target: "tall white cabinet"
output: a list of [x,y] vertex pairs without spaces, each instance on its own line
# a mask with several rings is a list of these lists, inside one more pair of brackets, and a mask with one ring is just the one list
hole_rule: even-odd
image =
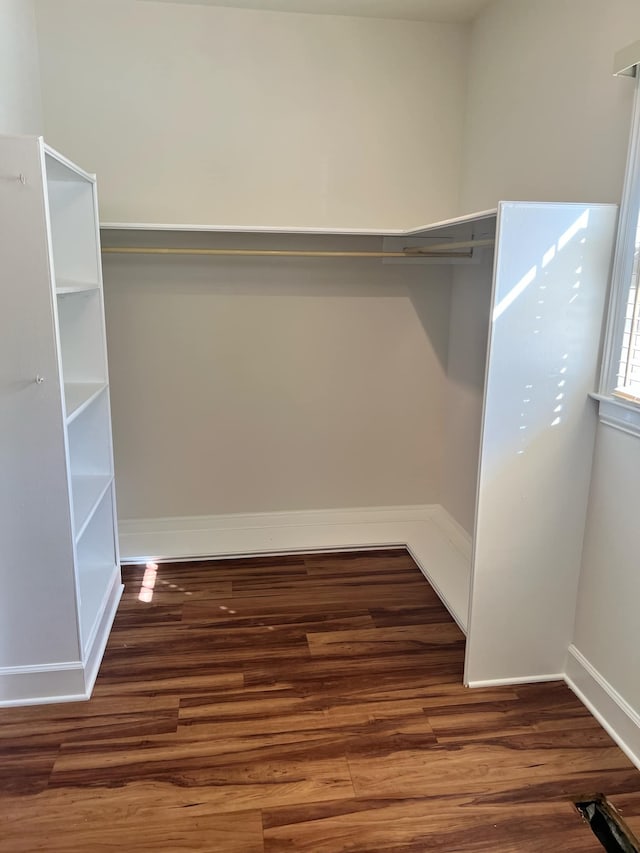
[[95,176],[87,174],[35,137],[0,137],[0,314],[2,325],[0,342],[0,538],[3,544],[0,566],[0,705],[85,698],[90,695],[122,590],[117,539],[110,410]]

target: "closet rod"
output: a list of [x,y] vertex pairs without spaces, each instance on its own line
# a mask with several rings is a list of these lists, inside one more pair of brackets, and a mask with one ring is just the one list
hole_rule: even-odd
[[383,259],[388,258],[428,257],[443,258],[471,258],[471,252],[462,252],[454,250],[468,248],[494,246],[494,239],[482,239],[444,243],[423,247],[407,247],[400,251],[365,251],[295,250],[244,249],[152,247],[102,247],[103,254],[141,254],[227,256],[236,256],[299,257],[365,258]]

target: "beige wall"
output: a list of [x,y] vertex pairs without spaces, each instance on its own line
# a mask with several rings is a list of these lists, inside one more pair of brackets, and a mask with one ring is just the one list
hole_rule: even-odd
[[38,53],[34,6],[33,0],[0,0],[0,133],[21,135],[26,134],[38,134],[42,132],[42,109],[38,61]]
[[463,211],[492,207],[500,200],[580,201],[619,202],[621,191],[631,111],[633,80],[612,77],[614,52],[640,36],[640,4],[635,0],[497,0],[479,17],[472,29],[461,207]]
[[460,25],[283,13],[128,0],[38,0],[38,18],[47,139],[82,165],[100,175],[101,220],[329,227],[400,227],[424,224],[453,214],[458,200],[469,29]]
[[112,256],[105,262],[104,272],[119,514],[123,519],[247,512],[431,503],[439,500],[442,462],[444,389],[450,280],[449,269],[432,267],[428,282],[423,267],[384,266],[374,261],[285,261],[135,259]]
[[[105,220],[349,227],[402,226],[427,222],[453,214],[459,191],[468,30],[461,26],[264,12],[125,0],[58,0],[55,5],[40,0],[38,10],[47,139],[83,166],[98,173],[101,216]],[[158,261],[111,259],[104,266],[119,510],[122,519],[437,502],[440,494],[450,273],[446,269],[386,266],[379,263]]]
[[600,424],[597,437],[579,598],[575,626],[574,643],[580,651],[636,711],[640,710],[640,633],[637,604],[640,600],[640,578],[638,548],[638,506],[637,491],[640,480],[640,439]]

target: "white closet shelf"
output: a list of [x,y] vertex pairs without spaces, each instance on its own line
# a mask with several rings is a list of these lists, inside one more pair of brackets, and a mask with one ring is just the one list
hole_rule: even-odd
[[55,291],[58,296],[62,296],[94,292],[99,290],[99,283],[94,281],[85,282],[62,279],[57,279]]
[[85,171],[59,152],[44,142],[43,147],[46,159],[46,171],[47,179],[54,181],[70,181],[75,182],[80,179],[89,183],[95,183],[95,175]]
[[105,383],[68,382],[64,384],[64,390],[67,418],[67,424],[71,423],[79,414],[87,408],[107,386]]
[[76,475],[71,477],[72,487],[73,508],[76,536],[76,542],[80,539],[113,480],[113,476],[109,474],[99,475]]
[[365,236],[396,237],[411,236],[415,237],[426,236],[429,232],[471,224],[482,220],[495,218],[498,210],[494,208],[467,215],[451,218],[415,228],[403,229],[392,228],[386,229],[367,228],[297,227],[246,225],[231,225],[168,223],[101,222],[101,230],[132,231],[169,231],[262,234],[287,235]]

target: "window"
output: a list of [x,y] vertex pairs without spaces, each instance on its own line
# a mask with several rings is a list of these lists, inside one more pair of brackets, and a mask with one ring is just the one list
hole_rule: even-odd
[[618,370],[615,377],[613,392],[614,396],[640,403],[640,291],[638,278],[640,254],[640,217],[638,215],[635,229],[634,248],[630,285],[623,313],[622,337]]
[[640,436],[640,41],[616,56],[617,73],[636,77],[634,106],[623,197],[621,207],[613,270],[612,286],[600,391],[600,416],[603,421]]

